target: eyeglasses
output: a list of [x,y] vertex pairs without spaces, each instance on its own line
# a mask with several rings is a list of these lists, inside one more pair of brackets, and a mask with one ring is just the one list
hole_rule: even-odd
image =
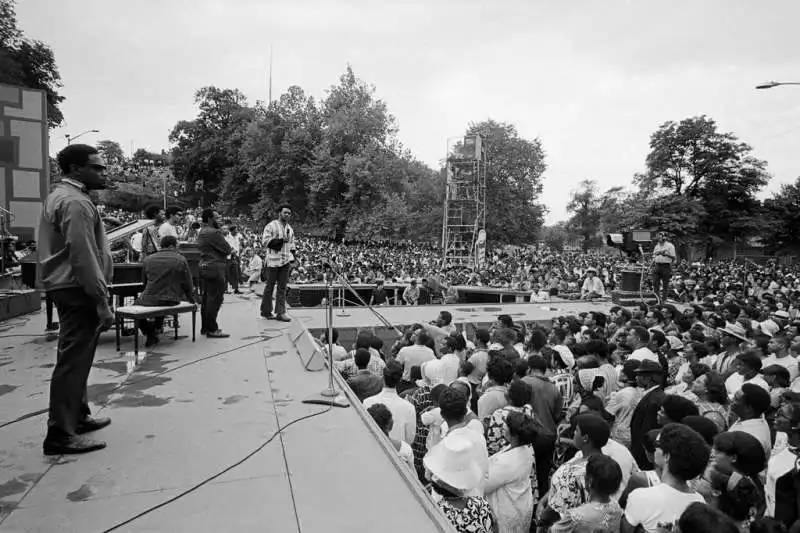
[[103,171],[107,168],[106,167],[105,165],[95,164],[89,164],[85,166],[87,166],[92,169],[98,171]]

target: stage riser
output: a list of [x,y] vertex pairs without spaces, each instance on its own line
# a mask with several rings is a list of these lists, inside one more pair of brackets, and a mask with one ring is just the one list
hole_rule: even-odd
[[0,322],[8,320],[15,317],[41,310],[42,299],[38,291],[24,291],[20,293],[0,295]]
[[[480,287],[473,290],[459,288],[459,299],[457,303],[512,303],[530,300],[529,294],[524,300],[518,293],[501,294],[496,292],[483,292]],[[318,307],[322,305],[322,301],[327,295],[327,289],[319,287],[290,287],[288,288],[287,301],[292,307]],[[372,294],[373,287],[356,286],[355,290],[367,304]],[[344,292],[345,306],[358,306],[357,298],[348,290]],[[334,292],[334,301],[337,307],[341,307],[341,291],[335,287]],[[395,301],[395,289],[389,285],[387,292],[392,306]],[[397,290],[397,301],[401,303],[404,287]]]

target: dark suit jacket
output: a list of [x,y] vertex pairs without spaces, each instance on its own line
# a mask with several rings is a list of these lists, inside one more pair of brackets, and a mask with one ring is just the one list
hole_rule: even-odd
[[646,456],[643,442],[645,434],[649,431],[660,427],[657,421],[657,415],[665,395],[664,390],[660,387],[649,392],[641,399],[633,413],[630,424],[631,436],[631,452],[641,470],[651,470],[653,466]]
[[367,398],[375,395],[381,392],[383,388],[383,379],[373,374],[368,370],[359,370],[357,374],[347,379],[347,382],[351,389],[362,402]]
[[194,302],[192,278],[186,258],[178,252],[171,250],[161,250],[145,257],[143,264],[145,279],[145,287],[137,303],[144,306],[158,306],[175,305],[182,301]]

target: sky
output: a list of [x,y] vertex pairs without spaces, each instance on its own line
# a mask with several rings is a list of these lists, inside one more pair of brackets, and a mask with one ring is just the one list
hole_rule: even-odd
[[193,94],[200,87],[238,88],[253,102],[267,99],[269,50],[273,48],[273,98],[294,84],[321,99],[350,64],[358,77],[373,85],[397,120],[399,140],[419,159],[436,168],[446,152],[447,139],[462,135],[468,124],[489,118],[514,124],[523,137],[542,141],[547,164],[541,201],[548,209],[547,224],[566,219],[569,195],[583,179],[596,179],[602,191],[615,186],[629,187],[634,173],[643,171],[650,136],[663,122],[704,114],[754,148],[754,155],[766,161],[773,177],[763,197],[800,177],[800,85],[758,91],[753,86],[769,80],[800,82],[800,48],[796,40],[796,21],[800,19],[800,2],[789,0],[758,2],[750,0],[504,0],[495,2],[436,0],[387,1],[383,0],[136,0],[18,0],[18,24],[28,37],[45,41],[53,48],[63,81],[65,124],[51,133],[51,153],[65,146],[64,135],[97,128],[81,141],[117,140],[127,152],[141,147],[153,151],[169,148],[168,133],[177,122],[195,117]]

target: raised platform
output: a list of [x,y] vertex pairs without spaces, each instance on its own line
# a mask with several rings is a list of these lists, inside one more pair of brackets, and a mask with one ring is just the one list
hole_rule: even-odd
[[42,299],[41,295],[38,291],[30,290],[7,290],[0,290],[0,323],[41,309]]
[[[397,467],[356,407],[338,408],[326,412],[324,407],[304,404],[300,401],[326,388],[326,372],[305,372],[287,334],[290,325],[258,318],[259,299],[255,295],[227,296],[220,319],[221,326],[232,335],[229,339],[200,339],[193,345],[186,337],[186,325],[179,332],[185,337],[175,342],[169,335],[137,366],[132,355],[115,352],[113,331],[103,334],[89,381],[89,393],[95,416],[111,416],[113,424],[95,435],[109,443],[107,449],[82,456],[47,458],[40,453],[46,418],[39,411],[47,407],[49,379],[55,360],[55,336],[43,337],[44,312],[0,324],[0,425],[32,412],[30,417],[0,429],[0,531],[7,533],[66,532],[99,533],[181,493],[236,462],[263,445],[251,459],[190,494],[114,531],[127,532],[345,532],[452,532],[452,528],[422,492]],[[314,416],[291,425],[267,444],[279,427],[310,414]],[[307,311],[291,312],[298,321]]]
[[[520,291],[487,287],[457,286],[459,303],[518,303],[530,301],[531,291]],[[288,303],[294,307],[317,307],[322,305],[323,299],[327,297],[327,286],[323,284],[290,284],[287,296]],[[334,284],[334,301],[336,305],[353,306],[361,305],[350,290],[340,285]],[[402,304],[402,293],[409,284],[403,283],[387,283],[383,286],[387,292],[391,304]],[[352,284],[353,288],[364,301],[368,303],[375,284]]]

